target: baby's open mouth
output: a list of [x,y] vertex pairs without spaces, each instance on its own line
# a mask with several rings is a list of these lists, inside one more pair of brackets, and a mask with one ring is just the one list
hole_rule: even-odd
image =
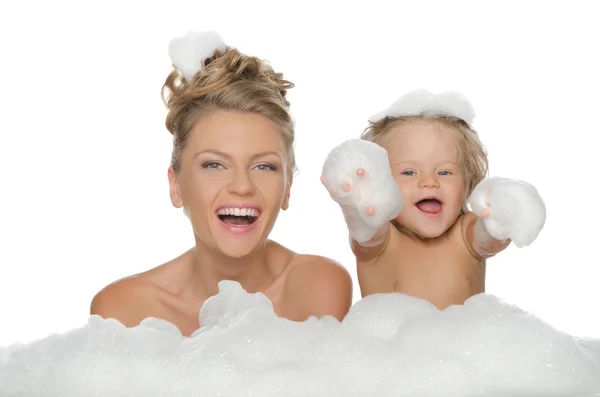
[[426,213],[435,214],[440,212],[442,207],[442,202],[439,200],[435,198],[428,198],[421,200],[415,204],[419,210],[420,210]]
[[253,224],[257,220],[261,213],[257,209],[251,208],[222,208],[217,211],[217,215],[221,221],[228,224],[238,226],[248,226]]

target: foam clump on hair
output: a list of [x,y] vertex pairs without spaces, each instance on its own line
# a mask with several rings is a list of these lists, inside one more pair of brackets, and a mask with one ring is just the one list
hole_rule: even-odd
[[435,116],[439,115],[449,117],[454,117],[463,120],[470,125],[475,117],[475,110],[469,101],[460,93],[452,91],[443,92],[436,95],[425,89],[420,89],[405,94],[399,98],[383,111],[370,117],[369,121],[373,123],[379,122],[387,117],[393,118],[411,116]]
[[205,60],[213,56],[216,51],[223,53],[227,50],[227,47],[221,38],[217,33],[212,31],[206,32],[193,32],[189,31],[185,36],[173,38],[169,44],[168,51],[174,66],[182,73],[186,80],[190,81],[198,71],[203,70]]
[[0,349],[0,396],[109,396],[113,397],[139,395],[148,397],[169,396],[323,396],[458,396],[557,395],[582,396],[600,392],[600,341],[579,339],[558,331],[535,317],[490,295],[480,293],[460,305],[441,311],[426,301],[400,293],[371,295],[356,303],[342,323],[330,316],[297,322],[279,318],[264,295],[247,293],[235,281],[221,281],[218,294],[206,302],[199,315],[207,324],[188,339],[183,337],[171,323],[150,318],[136,328],[127,328],[115,321],[92,316],[84,327],[27,344]]

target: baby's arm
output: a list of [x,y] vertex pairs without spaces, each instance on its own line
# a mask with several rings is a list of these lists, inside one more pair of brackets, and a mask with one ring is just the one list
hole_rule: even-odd
[[470,251],[477,257],[484,259],[490,258],[502,251],[510,245],[511,241],[510,239],[496,239],[488,232],[484,224],[484,217],[479,217],[473,213],[469,213],[465,216],[463,229],[466,243]]
[[325,186],[333,200],[340,204],[352,241],[353,252],[358,255],[359,251],[363,252],[383,249],[389,230],[389,221],[395,218],[401,211],[403,207],[403,201],[400,190],[392,175],[386,150],[377,144],[359,139],[351,139],[336,147],[330,152],[323,166],[321,181]]
[[527,182],[495,177],[486,179],[475,188],[469,201],[474,212],[478,217],[472,224],[472,232],[468,233],[473,249],[484,258],[492,256],[506,248],[513,241],[519,248],[530,244],[536,239],[544,225],[546,216],[546,211],[544,203],[536,189]]

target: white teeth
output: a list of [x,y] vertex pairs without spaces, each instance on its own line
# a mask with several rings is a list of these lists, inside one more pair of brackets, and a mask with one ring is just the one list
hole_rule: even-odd
[[258,217],[258,213],[259,214],[257,210],[252,208],[222,208],[217,211],[218,216],[219,215],[223,215],[244,216],[249,216]]

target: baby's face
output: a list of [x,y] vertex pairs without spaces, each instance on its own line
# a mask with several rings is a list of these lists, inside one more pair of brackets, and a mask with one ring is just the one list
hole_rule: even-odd
[[404,198],[404,209],[395,220],[403,227],[424,238],[434,238],[440,236],[455,222],[461,211],[463,194],[463,178],[458,146],[455,141],[455,132],[433,121],[420,121],[402,125],[390,131],[381,144],[387,150],[393,175],[399,186]]

